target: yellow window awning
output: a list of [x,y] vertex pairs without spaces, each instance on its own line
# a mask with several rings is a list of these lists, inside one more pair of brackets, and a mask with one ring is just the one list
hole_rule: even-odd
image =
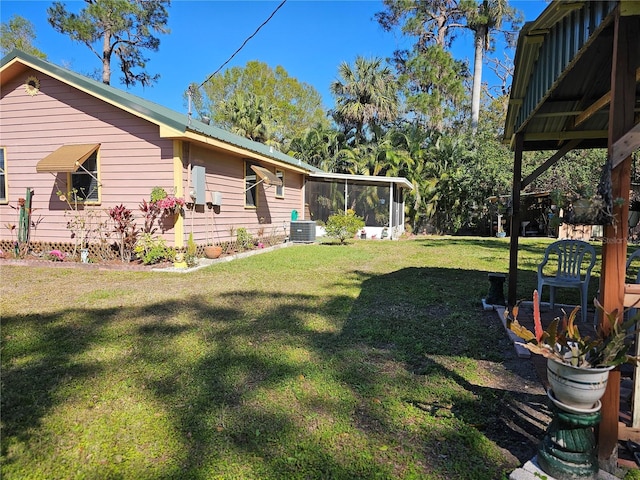
[[74,173],[84,161],[88,158],[99,148],[100,144],[79,144],[77,145],[65,145],[59,148],[38,162],[36,166],[37,173],[48,172],[57,173],[61,172],[66,173]]
[[268,185],[282,186],[282,181],[272,172],[262,167],[255,165],[253,165],[250,167],[265,184]]

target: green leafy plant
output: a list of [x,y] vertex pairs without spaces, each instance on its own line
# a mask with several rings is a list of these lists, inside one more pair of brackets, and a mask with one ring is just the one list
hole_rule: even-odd
[[616,366],[626,362],[631,363],[638,363],[639,358],[626,354],[632,344],[628,341],[636,332],[630,329],[635,325],[635,317],[624,321],[624,312],[606,312],[596,298],[593,302],[600,313],[595,338],[581,335],[575,320],[580,307],[575,307],[568,317],[565,313],[562,319],[556,317],[545,331],[542,327],[540,317],[538,292],[534,291],[533,299],[534,317],[534,333],[517,322],[518,308],[517,304],[511,311],[505,310],[508,328],[525,341],[522,345],[533,353],[579,368],[590,368]]
[[167,197],[168,194],[164,188],[156,186],[152,189],[150,197],[150,201],[153,203],[157,202]]
[[147,265],[155,264],[165,260],[170,261],[173,259],[173,250],[166,246],[166,242],[163,238],[147,233],[143,233],[136,242],[133,250],[146,266]]
[[192,232],[190,233],[188,239],[186,252],[184,256],[184,260],[188,267],[192,267],[198,264],[197,255],[197,247],[194,241]]
[[351,238],[355,235],[357,231],[365,226],[364,218],[355,215],[353,210],[349,209],[346,213],[342,213],[329,216],[325,226],[326,235],[335,238],[344,244],[347,238]]
[[242,227],[237,229],[237,246],[240,251],[248,250],[253,248],[254,244],[254,239],[250,232],[248,232],[246,228]]

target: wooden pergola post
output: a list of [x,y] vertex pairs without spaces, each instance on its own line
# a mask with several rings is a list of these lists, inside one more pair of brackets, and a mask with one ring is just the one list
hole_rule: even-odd
[[517,303],[517,284],[518,262],[518,255],[520,224],[520,199],[522,180],[522,165],[523,143],[524,135],[520,133],[515,135],[515,144],[512,195],[511,202],[512,209],[510,225],[510,255],[507,304],[510,309]]
[[[640,50],[637,43],[638,25],[637,18],[622,16],[618,7],[615,17],[611,79],[611,98],[609,114],[608,145],[608,156],[611,161],[613,154],[613,145],[634,126],[635,89],[635,73],[640,61]],[[606,311],[623,310],[626,255],[627,248],[628,200],[622,205],[614,206],[614,211],[617,221],[615,225],[605,226],[602,252],[601,301]],[[610,374],[606,393],[602,400],[602,417],[598,434],[598,456],[603,469],[613,472],[617,464],[617,451],[619,412],[620,372],[617,368]],[[631,158],[630,154],[612,169],[613,198],[629,199]]]

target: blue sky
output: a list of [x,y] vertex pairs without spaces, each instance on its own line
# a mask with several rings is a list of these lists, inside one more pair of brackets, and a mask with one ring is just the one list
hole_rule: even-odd
[[[344,61],[352,63],[357,56],[389,58],[396,49],[410,47],[411,42],[397,33],[383,31],[374,18],[375,13],[384,10],[382,1],[364,0],[288,0],[273,17],[225,67],[244,66],[248,61],[259,60],[274,68],[279,64],[293,77],[312,86],[320,93],[327,109],[334,104],[328,86],[337,78],[338,66]],[[150,88],[132,87],[129,92],[183,113],[188,112],[182,94],[191,82],[200,83],[220,67],[271,14],[282,1],[256,1],[234,0],[221,1],[203,0],[173,0],[169,12],[170,35],[160,35],[161,44],[158,53],[148,52],[148,72],[161,74],[159,81]],[[50,62],[86,75],[92,75],[99,71],[100,61],[85,45],[72,42],[68,37],[57,32],[48,24],[46,10],[53,1],[31,0],[10,1],[0,0],[0,21],[5,22],[15,14],[25,17],[34,24],[36,35],[35,46],[46,53]],[[545,0],[512,0],[511,4],[523,12],[526,21],[534,20],[548,4]],[[464,33],[454,44],[454,57],[472,62],[472,39],[470,33]],[[70,11],[79,11],[85,4],[82,0],[64,1]],[[117,64],[113,61],[111,84],[121,89]],[[490,85],[498,84],[486,65],[482,79]],[[507,51],[512,60],[514,51]]]

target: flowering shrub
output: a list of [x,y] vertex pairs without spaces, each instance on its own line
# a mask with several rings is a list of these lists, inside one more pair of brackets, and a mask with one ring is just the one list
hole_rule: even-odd
[[157,201],[156,204],[159,209],[163,210],[165,214],[180,214],[185,204],[184,199],[176,197],[172,195],[167,195],[166,197]]
[[63,261],[65,256],[65,254],[59,250],[55,249],[57,250],[51,250],[49,253],[49,259],[53,261]]

